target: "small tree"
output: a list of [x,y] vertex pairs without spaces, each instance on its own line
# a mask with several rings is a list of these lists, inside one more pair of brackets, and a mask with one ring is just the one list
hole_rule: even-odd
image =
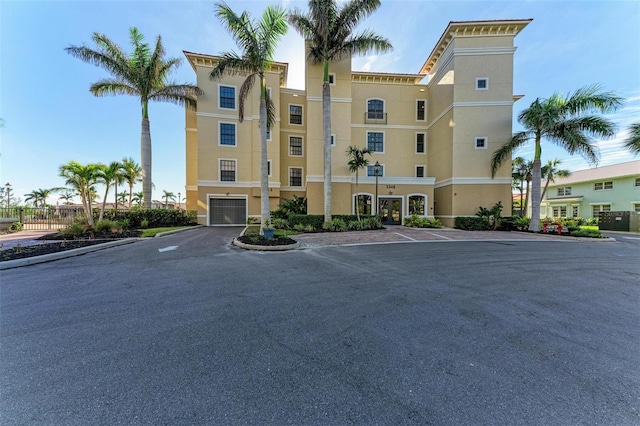
[[176,197],[174,193],[169,191],[163,190],[163,197],[165,200],[165,209],[168,208],[168,204],[169,200],[175,201]]
[[[368,147],[360,148],[356,146],[350,146],[346,152],[349,159],[347,164],[350,172],[356,174],[356,193],[358,186],[358,176],[359,170],[364,168],[369,165],[369,161],[366,155],[371,155],[372,153]],[[358,205],[356,202],[356,210],[357,220],[360,221],[359,210],[360,210]]]

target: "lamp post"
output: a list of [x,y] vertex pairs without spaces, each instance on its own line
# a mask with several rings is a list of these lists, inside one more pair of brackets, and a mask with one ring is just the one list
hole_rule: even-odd
[[378,161],[377,160],[374,166],[375,182],[375,215],[377,218],[378,214],[378,179],[380,167],[380,165]]
[[180,203],[181,205],[181,194],[182,193],[178,192],[178,209],[179,211],[181,207]]
[[9,211],[10,209],[10,197],[11,185],[8,181],[5,185],[5,192],[7,200],[7,217],[9,217],[11,216]]

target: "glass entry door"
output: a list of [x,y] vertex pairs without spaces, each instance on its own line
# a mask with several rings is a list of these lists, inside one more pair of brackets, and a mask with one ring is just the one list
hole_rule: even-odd
[[378,211],[383,225],[400,225],[402,220],[402,198],[379,198],[379,209]]

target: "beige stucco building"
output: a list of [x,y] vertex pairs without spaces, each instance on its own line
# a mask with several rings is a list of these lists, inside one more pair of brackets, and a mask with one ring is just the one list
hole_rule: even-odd
[[[357,205],[363,213],[376,213],[375,193],[378,193],[378,212],[386,223],[398,223],[409,214],[440,218],[445,225],[452,225],[455,216],[474,215],[479,206],[491,206],[500,200],[504,206],[511,206],[511,163],[506,163],[492,179],[490,167],[491,154],[512,136],[513,103],[519,98],[513,95],[513,74],[514,38],[531,20],[498,21],[450,22],[418,73],[408,74],[352,71],[350,59],[331,64],[332,128],[332,214],[354,214]],[[197,75],[197,84],[205,93],[198,98],[198,111],[186,111],[187,208],[197,210],[199,224],[245,224],[246,218],[260,215],[260,165],[259,94],[255,89],[246,102],[244,123],[238,120],[238,93],[244,77],[226,76],[219,80],[211,80],[208,76],[220,57],[212,55],[184,52]],[[306,90],[287,89],[288,64],[277,62],[267,75],[267,83],[276,107],[276,123],[270,132],[268,145],[270,205],[274,210],[281,200],[297,195],[307,197],[309,214],[323,214],[322,85],[322,67],[307,62],[305,73]],[[371,166],[360,173],[357,186],[355,175],[348,172],[346,151],[350,145],[372,148]],[[373,165],[380,164],[377,186]]]

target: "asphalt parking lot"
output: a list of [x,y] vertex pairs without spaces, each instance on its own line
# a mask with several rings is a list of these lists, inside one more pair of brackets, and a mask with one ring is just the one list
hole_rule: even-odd
[[1,416],[2,424],[294,424],[298,425],[375,424],[435,424],[439,425],[560,424],[640,425],[640,337],[638,240],[615,237],[617,242],[584,242],[556,239],[532,240],[501,239],[455,240],[450,233],[437,240],[376,243],[310,245],[305,249],[281,253],[246,252],[229,244],[239,230],[205,228],[47,263],[2,271],[0,289],[0,345]]

